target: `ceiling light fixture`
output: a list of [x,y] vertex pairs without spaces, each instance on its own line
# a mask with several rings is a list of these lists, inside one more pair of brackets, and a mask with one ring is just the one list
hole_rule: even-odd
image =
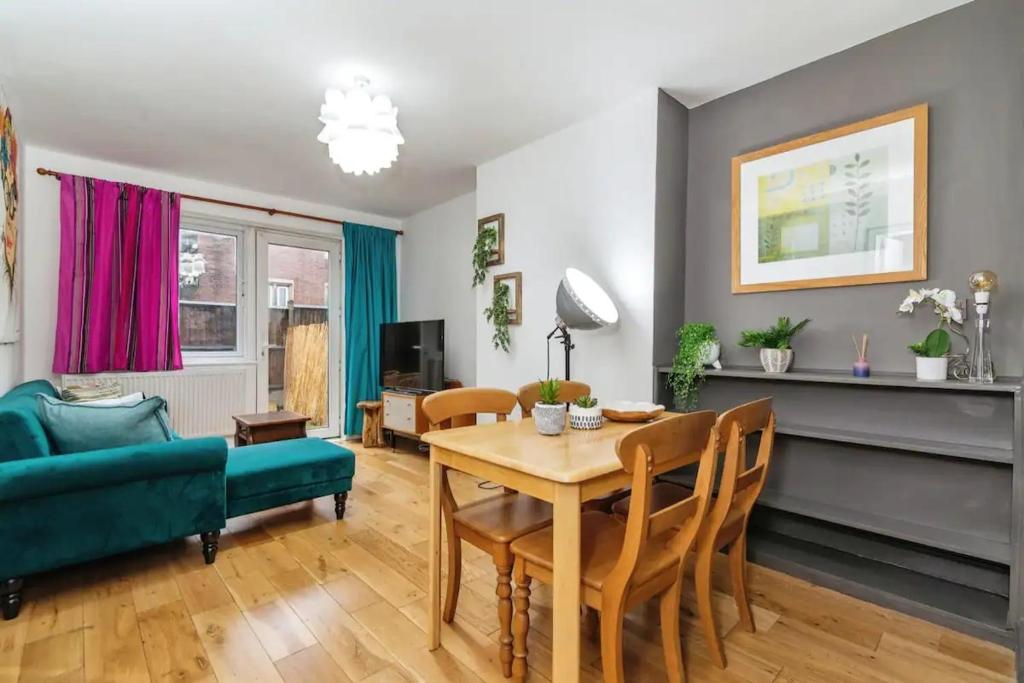
[[398,146],[405,141],[397,126],[397,109],[386,95],[380,94],[372,98],[368,92],[369,80],[365,78],[356,78],[356,88],[345,93],[335,89],[327,89],[319,120],[326,125],[317,138],[320,142],[327,144],[331,160],[347,173],[373,175],[384,168],[389,168],[398,156]]

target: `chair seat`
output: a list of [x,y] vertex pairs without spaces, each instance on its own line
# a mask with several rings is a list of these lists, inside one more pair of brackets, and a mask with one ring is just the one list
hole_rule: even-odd
[[[652,486],[651,505],[651,514],[694,495],[692,489],[681,485],[669,482],[660,482]],[[613,514],[624,519],[628,516],[630,497],[625,497],[615,502],[612,508]],[[729,510],[721,528],[731,530],[736,522],[742,520],[743,512],[734,508]]]
[[[581,515],[581,577],[584,584],[598,591],[602,589],[604,580],[615,565],[621,555],[626,529],[625,524],[615,517],[599,512],[586,512]],[[673,552],[657,539],[650,539],[639,561],[633,580],[633,585],[641,585],[667,570],[678,567],[679,555]],[[511,542],[512,553],[553,572],[553,527],[547,527]]]
[[471,503],[459,508],[453,515],[454,522],[494,541],[501,543],[509,543],[522,536],[528,534],[551,524],[553,513],[551,504],[524,495],[514,494],[503,494],[498,496]]

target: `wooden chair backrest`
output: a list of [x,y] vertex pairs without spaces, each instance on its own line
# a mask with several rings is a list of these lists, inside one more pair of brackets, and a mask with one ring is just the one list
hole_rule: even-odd
[[[632,475],[632,491],[622,552],[615,566],[605,581],[602,599],[625,600],[629,585],[647,543],[654,539],[668,538],[668,546],[680,556],[679,572],[683,571],[683,558],[692,545],[707,512],[718,461],[715,413],[709,410],[679,415],[673,415],[633,431],[618,440],[617,454],[625,470]],[[698,453],[700,463],[693,495],[651,515],[650,509],[653,474],[694,462]]]
[[[721,441],[720,448],[725,452],[721,482],[719,486],[719,493],[708,519],[709,527],[716,533],[731,510],[738,509],[748,515],[764,486],[772,453],[775,429],[775,416],[772,410],[772,398],[768,397],[737,406],[723,413],[718,419],[717,428]],[[748,469],[746,448],[747,436],[760,432],[760,442],[755,463]]]
[[454,419],[461,424],[466,424],[464,418],[481,414],[495,414],[497,421],[504,421],[515,407],[517,399],[515,394],[502,389],[470,387],[446,390],[434,393],[426,397],[422,403],[422,409],[428,421],[431,431],[450,428]]
[[[524,418],[530,417],[533,409],[540,397],[540,382],[534,382],[521,387],[518,392],[518,401]],[[559,400],[563,402],[570,403],[581,397],[590,395],[592,389],[586,383],[568,380],[560,380]]]

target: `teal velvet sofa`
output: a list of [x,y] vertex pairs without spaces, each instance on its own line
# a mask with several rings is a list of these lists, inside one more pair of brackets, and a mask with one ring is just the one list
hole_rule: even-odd
[[138,445],[75,453],[58,454],[36,414],[37,394],[58,395],[49,381],[32,381],[14,388],[0,399],[0,548],[0,602],[5,620],[16,617],[19,610],[24,576],[197,534],[201,534],[208,563],[213,561],[219,530],[225,526],[227,444],[224,438],[180,439],[164,443]]

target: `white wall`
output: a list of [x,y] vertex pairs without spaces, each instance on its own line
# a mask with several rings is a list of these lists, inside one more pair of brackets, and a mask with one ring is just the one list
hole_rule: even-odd
[[[216,184],[205,181],[63,153],[31,145],[23,145],[21,258],[23,292],[28,305],[24,306],[21,351],[22,374],[25,379],[53,378],[51,371],[56,320],[57,276],[59,261],[59,183],[53,178],[36,174],[37,166],[74,174],[134,183],[161,189],[324,216],[396,229],[401,227],[400,220]],[[335,236],[340,240],[341,226],[186,200],[182,204],[182,212],[245,222],[249,224]]]
[[[554,326],[554,296],[565,267],[574,266],[593,276],[607,290],[621,311],[617,328],[575,333],[572,376],[591,384],[596,396],[605,402],[617,399],[649,400],[651,393],[652,373],[655,194],[658,90],[652,89],[609,110],[477,167],[477,216],[505,213],[505,264],[491,269],[491,275],[519,271],[523,274],[523,325],[511,329],[511,353],[493,349],[491,328],[482,315],[493,289],[490,278],[477,294],[476,309],[477,385],[513,389],[546,375],[545,337]],[[552,343],[552,377],[563,375],[562,347]]]
[[466,387],[476,385],[476,298],[471,286],[472,277],[471,248],[476,232],[476,201],[474,193],[469,193],[406,218],[403,227],[400,285],[400,320],[445,319],[445,377],[459,379]]

